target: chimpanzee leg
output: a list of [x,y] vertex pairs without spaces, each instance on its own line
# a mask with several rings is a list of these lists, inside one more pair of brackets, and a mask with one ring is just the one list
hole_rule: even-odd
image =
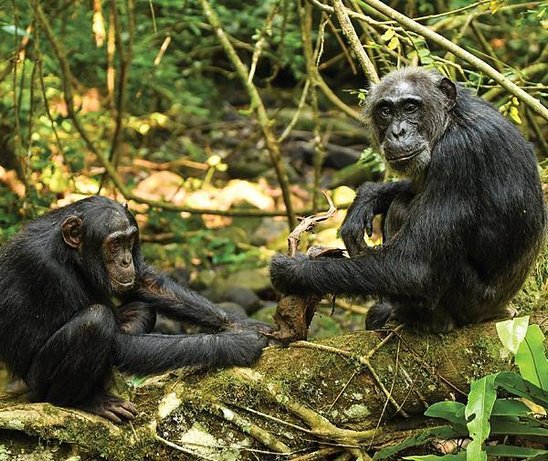
[[92,305],[78,314],[50,337],[34,359],[28,374],[26,381],[37,400],[46,401],[63,406],[73,406],[107,418],[116,423],[121,423],[123,419],[132,419],[137,413],[137,409],[132,403],[106,394],[104,389],[105,381],[109,374],[112,363],[114,338],[117,331],[114,315],[109,307],[102,305]]
[[32,362],[26,381],[38,400],[50,402],[59,405],[76,405],[90,398],[96,391],[102,387],[111,367],[113,340],[116,327],[113,312],[107,307],[99,304],[95,304],[80,312],[49,338]]
[[86,401],[103,389],[104,382],[111,368],[111,364],[113,341],[116,328],[114,316],[110,308],[103,305],[93,305],[80,312],[48,339],[33,361],[26,380],[38,400],[51,402],[55,404],[73,406]]

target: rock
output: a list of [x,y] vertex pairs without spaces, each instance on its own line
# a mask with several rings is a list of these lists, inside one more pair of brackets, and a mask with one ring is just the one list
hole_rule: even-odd
[[268,266],[259,268],[244,270],[222,277],[216,277],[212,285],[215,293],[224,293],[231,287],[239,287],[246,288],[256,293],[261,293],[262,291],[271,290],[270,278],[269,277]]
[[223,302],[218,304],[219,307],[228,312],[233,312],[241,315],[245,317],[247,317],[248,316],[244,308],[238,304],[237,304],[233,302]]
[[259,246],[269,244],[278,240],[285,242],[287,238],[288,228],[285,218],[282,219],[278,218],[266,217],[262,219],[260,224],[251,237],[251,244]]
[[186,333],[185,327],[184,329],[182,322],[172,319],[166,317],[162,315],[158,315],[156,323],[153,330],[155,333],[175,335],[182,334]]
[[172,279],[178,284],[184,287],[188,287],[190,283],[190,275],[191,275],[189,270],[183,267],[177,267],[170,271],[168,275]]
[[252,316],[256,320],[262,321],[269,324],[273,325],[273,317],[276,311],[277,306],[277,302],[272,302],[265,305]]
[[249,316],[261,308],[263,304],[261,300],[257,295],[257,294],[248,288],[239,286],[233,286],[228,288],[225,292],[219,294],[219,301],[225,303],[227,302],[236,304],[242,307]]

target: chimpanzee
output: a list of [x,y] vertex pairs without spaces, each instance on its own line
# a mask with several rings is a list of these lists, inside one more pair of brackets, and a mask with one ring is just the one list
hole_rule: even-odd
[[[113,365],[124,371],[145,375],[189,365],[198,365],[211,367],[254,364],[267,342],[263,332],[270,331],[267,325],[223,311],[207,299],[161,275],[143,261],[140,251],[137,223],[127,208],[105,197],[94,196],[53,211],[30,223],[0,250],[0,359],[6,362],[12,372],[26,382],[35,400],[82,408],[117,422],[135,417],[137,408],[131,403],[108,395],[103,388]],[[149,334],[154,326],[157,311],[176,319],[194,323],[209,328],[214,333],[189,335],[169,335]]]
[[[380,301],[367,314],[366,329],[379,329],[391,318],[423,331],[444,332],[465,324],[484,321],[505,314],[504,306],[519,289],[540,250],[546,230],[546,214],[535,157],[531,147],[512,124],[505,120],[496,109],[436,72],[417,68],[405,68],[390,73],[370,89],[365,106],[365,117],[371,128],[375,143],[391,169],[408,179],[386,183],[364,183],[359,189],[340,230],[350,257],[340,259],[275,256],[271,264],[271,281],[282,293],[354,295],[372,295]],[[383,215],[384,244],[374,247],[365,246],[364,233],[371,234],[374,215]]]

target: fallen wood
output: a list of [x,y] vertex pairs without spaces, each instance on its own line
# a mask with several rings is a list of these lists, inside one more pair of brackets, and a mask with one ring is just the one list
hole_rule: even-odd
[[[495,322],[466,327],[444,335],[414,334],[399,328],[394,331],[358,331],[315,342],[297,341],[286,347],[268,347],[255,369],[237,368],[208,373],[194,369],[185,369],[144,380],[130,379],[133,387],[118,379],[115,387],[136,403],[141,414],[129,424],[117,426],[102,418],[77,410],[60,408],[46,403],[34,404],[0,393],[0,460],[18,461],[45,460],[82,460],[100,456],[111,461],[220,460],[291,460],[304,461],[334,459],[368,459],[366,455],[404,439],[431,423],[422,414],[430,403],[446,399],[463,400],[470,382],[492,372],[509,370],[512,362],[502,354],[502,347],[495,330]],[[522,290],[511,304],[524,314],[532,313],[531,323],[539,323],[545,332],[548,327],[548,255],[545,249]]]
[[[203,459],[217,460],[320,459],[327,453],[344,453],[350,450],[354,456],[362,449],[372,453],[379,448],[403,439],[425,424],[423,413],[428,404],[445,399],[463,399],[470,381],[492,372],[509,369],[511,362],[503,358],[494,323],[472,326],[444,335],[416,335],[405,331],[355,332],[317,342],[297,342],[286,348],[269,347],[255,369],[237,368],[210,373],[197,370],[182,370],[148,379],[131,392],[141,414],[131,423],[117,426],[99,417],[71,409],[64,409],[48,404],[28,404],[6,397],[0,399],[0,456],[3,448],[14,455],[24,448],[29,454],[29,444],[41,453],[48,449],[54,459],[66,459],[66,453],[88,456],[105,456],[109,461]],[[542,311],[535,320],[542,325],[548,320],[548,312]],[[319,452],[316,458],[302,456]],[[47,447],[37,441],[49,440]]]

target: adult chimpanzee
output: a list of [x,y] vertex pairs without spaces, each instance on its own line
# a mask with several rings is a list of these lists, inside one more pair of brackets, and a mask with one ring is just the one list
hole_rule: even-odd
[[[367,314],[366,329],[381,328],[389,318],[395,318],[418,329],[439,332],[469,323],[482,321],[502,315],[505,305],[521,286],[540,248],[545,232],[545,210],[535,158],[531,148],[514,126],[503,118],[497,110],[436,72],[415,68],[405,68],[389,74],[370,90],[364,113],[371,127],[375,143],[391,168],[409,179],[385,184],[365,183],[359,188],[340,231],[351,258],[340,259],[276,256],[271,263],[271,280],[282,293],[361,295],[372,295],[381,299]],[[368,248],[364,242],[364,232],[370,235],[374,215],[384,215],[384,245]]]
[[[35,399],[61,405],[80,407],[118,422],[136,415],[135,405],[105,394],[104,385],[113,365],[131,373],[148,374],[189,365],[217,366],[250,365],[258,359],[266,341],[260,331],[269,331],[266,325],[225,312],[198,294],[157,273],[144,262],[140,252],[138,228],[134,218],[125,207],[107,198],[97,196],[88,198],[51,212],[30,223],[0,250],[0,358],[6,362],[13,373],[25,381]],[[157,310],[171,317],[207,327],[216,333],[189,335],[166,335],[148,334],[154,326]],[[118,310],[113,307],[116,299],[122,304]]]

